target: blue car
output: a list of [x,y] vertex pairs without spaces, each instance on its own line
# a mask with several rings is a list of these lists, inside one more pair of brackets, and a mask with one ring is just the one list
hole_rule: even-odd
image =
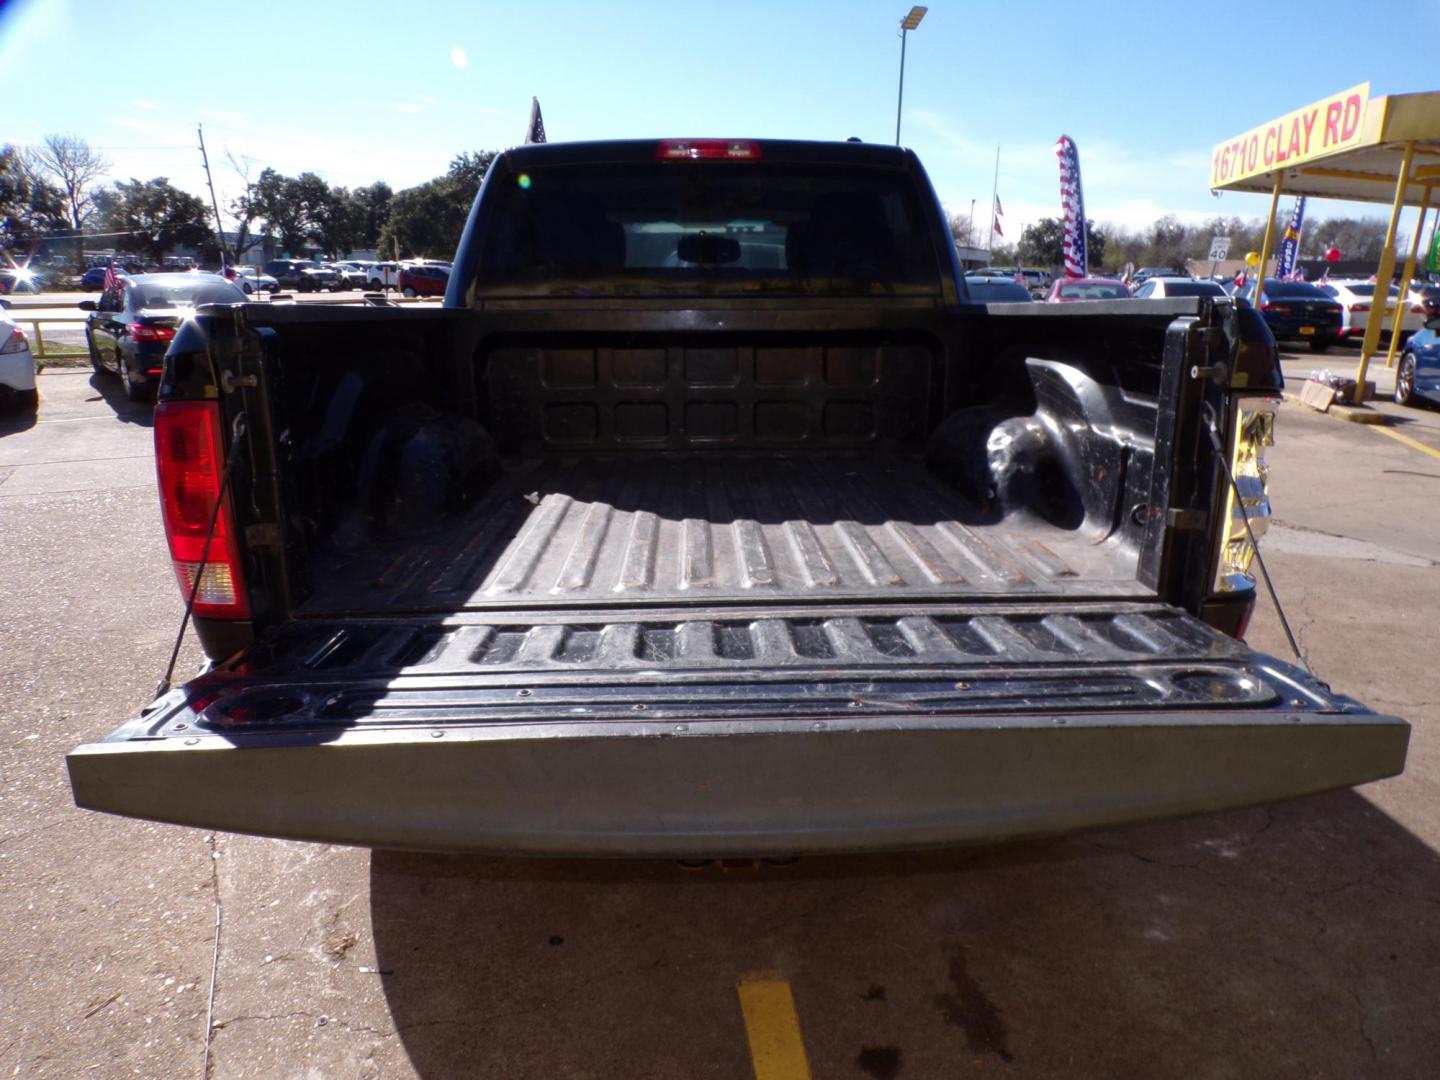
[[86,270],[81,279],[81,288],[86,291],[99,291],[103,289],[106,269],[103,265]]
[[1400,405],[1416,405],[1423,401],[1440,404],[1440,335],[1434,327],[1440,324],[1440,320],[1431,315],[1427,304],[1427,314],[1431,317],[1425,328],[1416,332],[1408,339],[1396,373],[1394,400]]
[[[1266,278],[1260,311],[1276,340],[1298,339],[1306,341],[1313,352],[1322,353],[1339,341],[1343,318],[1342,306],[1314,285],[1307,282],[1285,281]],[[1250,282],[1236,292],[1236,296],[1253,303],[1255,282]]]

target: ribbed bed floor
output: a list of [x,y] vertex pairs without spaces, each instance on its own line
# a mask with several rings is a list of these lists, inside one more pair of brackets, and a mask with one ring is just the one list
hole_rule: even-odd
[[550,460],[512,470],[466,514],[443,531],[417,542],[367,545],[362,558],[323,557],[329,564],[314,576],[327,587],[305,606],[309,613],[379,609],[461,610],[465,608],[744,600],[954,598],[970,595],[1145,596],[1134,576],[1133,557],[1074,532],[1047,526],[980,525],[976,508],[914,460],[814,458],[681,458]]

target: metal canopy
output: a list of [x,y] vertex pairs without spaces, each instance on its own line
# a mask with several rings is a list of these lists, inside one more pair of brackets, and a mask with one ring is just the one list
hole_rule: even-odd
[[[1427,185],[1440,186],[1440,91],[1368,98],[1368,83],[1283,116],[1217,146],[1212,157],[1211,190],[1271,194],[1279,177],[1284,194],[1365,202],[1393,204],[1407,145],[1414,142],[1413,163],[1401,205],[1420,206]],[[1359,98],[1358,123],[1348,139],[1335,140],[1339,145],[1324,146],[1327,121],[1338,104],[1339,114],[1333,133],[1344,136],[1346,102]],[[1225,151],[1244,159],[1228,180],[1222,172]],[[1287,154],[1295,134],[1299,134],[1300,154]],[[1253,141],[1255,172],[1248,169]],[[1266,155],[1273,156],[1273,163],[1267,166]]]
[[1271,253],[1276,209],[1281,194],[1391,204],[1391,214],[1375,280],[1389,283],[1396,267],[1394,247],[1400,214],[1405,206],[1418,206],[1420,213],[1401,276],[1402,285],[1398,302],[1379,309],[1367,324],[1356,381],[1355,402],[1363,400],[1367,367],[1376,350],[1387,315],[1391,320],[1391,339],[1386,364],[1393,367],[1406,298],[1404,284],[1411,279],[1419,252],[1419,240],[1434,188],[1440,185],[1440,91],[1370,98],[1368,82],[1319,100],[1217,145],[1212,154],[1211,191],[1247,191],[1272,196],[1260,258],[1261,275],[1256,292],[1256,303],[1263,301],[1264,273]]

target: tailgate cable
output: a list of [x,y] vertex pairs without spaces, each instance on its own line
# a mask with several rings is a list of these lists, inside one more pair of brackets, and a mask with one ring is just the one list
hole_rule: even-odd
[[223,473],[210,518],[205,540],[187,599],[183,616],[164,675],[154,691],[155,698],[161,697],[171,689],[174,671],[185,632],[192,617],[193,609],[201,585],[210,547],[218,524],[218,518],[231,481],[246,430],[245,415],[243,411],[236,415],[232,428],[232,436]]
[[1261,574],[1290,647],[1300,665],[1311,675],[1316,675],[1299,647],[1275,589],[1262,555],[1237,483],[1231,469],[1219,435],[1216,411],[1210,402],[1204,402],[1202,406],[1206,430],[1217,457],[1224,471],[1238,507]]

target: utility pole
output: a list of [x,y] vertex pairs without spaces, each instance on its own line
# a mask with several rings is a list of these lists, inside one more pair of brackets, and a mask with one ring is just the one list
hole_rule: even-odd
[[197,132],[199,140],[199,146],[207,179],[207,184],[211,196],[213,209],[215,214],[217,238],[219,245],[221,261],[221,271],[223,275],[227,264],[227,252],[221,219],[205,146],[203,136],[203,125],[197,123]]

